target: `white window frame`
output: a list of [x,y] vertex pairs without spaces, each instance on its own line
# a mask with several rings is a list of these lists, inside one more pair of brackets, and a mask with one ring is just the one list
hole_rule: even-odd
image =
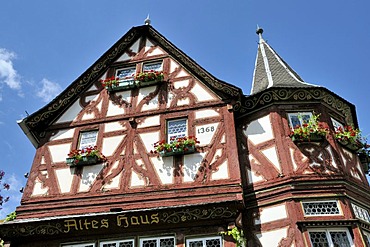
[[[340,206],[339,202],[336,200],[325,200],[321,201],[301,201],[302,209],[303,212],[305,217],[309,217],[324,216],[343,215],[343,213]],[[315,203],[325,203],[327,202],[335,202],[337,206],[339,213],[337,214],[307,214],[305,213],[304,204]]]
[[300,123],[299,127],[300,125],[301,127],[303,123],[301,119],[299,119],[299,116],[302,115],[307,115],[311,118],[313,116],[313,112],[309,111],[305,112],[292,112],[288,113],[289,127],[290,125],[291,129],[293,129],[298,125],[294,126],[291,118],[292,117],[297,117]]
[[311,246],[313,246],[311,239],[310,232],[325,232],[329,245],[329,247],[335,247],[332,241],[331,237],[330,232],[345,232],[349,241],[351,247],[355,247],[350,233],[348,229],[344,228],[310,228],[306,231],[308,231],[308,234]]
[[126,242],[132,242],[132,246],[135,247],[135,240],[133,239],[123,239],[119,240],[114,240],[104,241],[100,241],[99,246],[99,247],[103,247],[104,244],[116,244],[116,247],[119,247],[119,244]]
[[339,121],[331,117],[331,120],[335,131],[339,129],[340,126],[343,130],[344,125]]
[[[156,61],[152,62],[144,63],[142,69],[143,72],[154,70],[152,71],[163,71],[163,61]],[[149,66],[156,65],[159,64],[161,65],[158,68],[154,69],[145,69],[145,66]]]
[[152,240],[156,240],[156,247],[160,247],[160,240],[163,239],[171,239],[169,238],[173,239],[174,243],[174,247],[176,247],[176,240],[174,236],[162,236],[158,237],[147,237],[139,238],[139,247],[142,247],[143,246],[143,242],[145,241]]
[[[86,148],[90,146],[92,147],[96,146],[98,135],[98,130],[94,129],[96,130],[86,131],[81,131],[79,134],[79,138],[78,149],[82,149]],[[85,140],[83,139],[88,138],[94,139],[91,137],[87,137],[83,135],[90,135],[94,134],[95,135],[94,140],[88,141],[88,142]],[[87,143],[84,143],[85,142]]]
[[86,242],[86,243],[70,244],[62,244],[61,247],[90,247],[92,244],[92,247],[95,247],[96,246],[95,242]]
[[[166,122],[166,130],[167,142],[170,143],[172,137],[183,137],[188,136],[188,119],[186,118],[179,118],[177,119],[168,119]],[[181,121],[182,121],[185,120],[186,130],[184,132],[174,133],[169,134],[168,132],[170,123],[172,122]]]
[[208,240],[218,239],[220,242],[220,247],[224,246],[223,245],[223,242],[221,236],[207,236],[209,237],[191,238],[186,238],[186,247],[189,247],[190,246],[190,242],[197,241],[202,241],[203,245],[202,247],[207,247],[206,242]]
[[[128,66],[130,67],[125,67],[117,69],[116,70],[115,77],[118,78],[119,78],[119,82],[127,82],[127,84],[130,84],[130,82],[133,82],[135,77],[136,71],[136,66]],[[133,70],[133,71],[132,75],[124,77],[125,78],[120,78],[119,75],[120,71],[122,71],[123,70]]]

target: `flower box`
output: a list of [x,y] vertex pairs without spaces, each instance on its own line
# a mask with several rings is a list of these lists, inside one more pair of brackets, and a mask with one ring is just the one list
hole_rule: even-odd
[[172,151],[168,151],[164,150],[159,152],[159,154],[161,157],[165,157],[172,156],[188,154],[196,152],[195,151],[195,147],[194,145],[183,148],[177,149],[173,149]]
[[353,143],[353,142],[347,140],[347,141],[339,139],[337,139],[338,143],[342,146],[352,151],[356,151],[360,150],[362,146],[361,143],[357,142]]
[[102,161],[98,158],[100,157],[94,156],[85,156],[80,159],[74,158],[67,158],[66,161],[69,166],[84,165],[89,165],[99,163],[97,162]]
[[294,136],[296,135],[291,136],[292,141],[295,142],[320,142],[324,140],[325,136],[316,133],[312,133],[308,136],[303,136],[305,137],[299,136]]
[[136,83],[140,86],[147,86],[155,84],[159,82],[163,81],[164,77],[164,73],[163,71],[159,71],[149,70],[150,71],[145,71],[137,73],[135,76]]
[[136,82],[133,80],[125,80],[123,81],[118,81],[118,83],[109,85],[104,87],[109,91],[107,92],[118,91],[128,89],[135,88],[136,86]]

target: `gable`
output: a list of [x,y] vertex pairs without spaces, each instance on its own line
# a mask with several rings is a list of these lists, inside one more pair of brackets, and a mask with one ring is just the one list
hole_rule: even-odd
[[[200,89],[206,88],[206,92],[211,92],[207,99],[216,97],[222,100],[233,101],[238,101],[242,94],[240,89],[223,81],[216,79],[176,47],[150,26],[141,26],[133,28],[127,33],[87,70],[50,103],[31,115],[19,122],[19,125],[28,136],[34,146],[38,146],[45,133],[45,129],[59,119],[60,123],[62,119],[69,120],[77,111],[78,105],[76,102],[80,101],[79,105],[86,106],[86,102],[81,102],[81,94],[89,92],[90,96],[104,88],[98,83],[99,79],[105,78],[109,75],[109,68],[116,67],[123,64],[135,63],[141,60],[163,58],[163,57],[172,58],[168,65],[176,69],[175,63],[181,65],[181,70],[177,72],[177,77],[181,77],[187,74],[191,74],[199,83],[203,84]],[[73,114],[66,112],[74,109]],[[186,100],[179,104],[186,104]],[[85,100],[87,99],[85,94]]]

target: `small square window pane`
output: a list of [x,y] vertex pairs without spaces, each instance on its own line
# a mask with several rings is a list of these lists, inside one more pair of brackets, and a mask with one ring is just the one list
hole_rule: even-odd
[[162,62],[156,62],[158,63],[154,63],[144,64],[143,69],[143,71],[162,71]]
[[295,128],[302,125],[303,123],[307,123],[310,119],[312,115],[312,113],[310,112],[298,112],[296,113],[288,113],[289,123],[291,127],[291,128]]
[[96,130],[92,131],[90,131],[82,132],[80,134],[80,138],[79,149],[83,149],[88,147],[90,146],[94,147],[96,144],[98,131]]
[[203,247],[203,241],[199,240],[197,241],[189,241],[189,247]]
[[142,247],[156,247],[157,243],[157,240],[156,239],[152,239],[150,240],[146,240],[142,241]]
[[160,239],[160,247],[174,247],[174,239],[172,238],[167,238],[163,239]]
[[331,120],[335,131],[336,130],[340,128],[340,127],[343,128],[343,124],[338,121],[335,119],[331,118]]

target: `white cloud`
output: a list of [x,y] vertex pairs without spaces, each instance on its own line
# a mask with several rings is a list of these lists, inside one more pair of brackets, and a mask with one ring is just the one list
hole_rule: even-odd
[[4,83],[12,89],[19,90],[21,89],[21,86],[20,77],[16,70],[15,70],[13,65],[13,61],[16,57],[15,53],[9,51],[3,48],[0,48],[0,83]]
[[48,102],[50,101],[61,92],[62,88],[61,87],[58,83],[50,81],[49,80],[44,78],[41,82],[42,87],[39,90],[36,95],[41,98],[44,102]]

